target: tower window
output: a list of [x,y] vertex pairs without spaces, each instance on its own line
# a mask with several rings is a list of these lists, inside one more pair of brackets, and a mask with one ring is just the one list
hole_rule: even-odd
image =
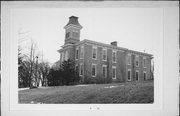
[[62,61],[63,63],[64,59],[64,52],[61,53],[62,57],[61,55]]
[[66,34],[66,38],[69,38],[70,34],[70,32],[67,32]]
[[75,37],[79,37],[79,33],[77,32],[72,32],[72,36]]
[[65,60],[67,61],[69,58],[68,51],[66,51],[65,54]]

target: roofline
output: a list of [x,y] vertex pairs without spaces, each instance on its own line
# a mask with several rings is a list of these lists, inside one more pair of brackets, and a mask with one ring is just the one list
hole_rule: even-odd
[[74,44],[67,43],[67,44],[60,46],[63,48],[70,46],[73,46]]
[[99,45],[108,47],[121,50],[134,53],[137,54],[141,54],[149,56],[153,58],[153,55],[148,53],[136,51],[134,50],[132,50],[125,48],[117,46],[115,46],[108,44],[103,43],[90,40],[85,39],[81,41],[75,44],[75,45],[79,45],[85,43],[85,42],[90,43],[96,44]]
[[128,49],[127,51],[138,54],[141,54],[149,56],[153,58],[153,55],[148,53],[142,52],[137,51]]
[[74,45],[78,45],[86,42],[89,43],[91,43],[96,44],[102,46],[109,47],[121,50],[128,50],[125,48],[120,47],[107,44],[103,43],[90,40],[85,39],[81,41]]
[[59,52],[60,54],[60,52],[69,48],[71,48],[75,45],[73,44],[69,44],[61,46],[62,48],[56,51]]
[[77,18],[78,20],[79,17],[73,15],[69,17],[69,19],[73,17]]
[[71,46],[71,47],[74,46],[78,46],[82,44],[87,43],[94,44],[107,47],[111,48],[116,49],[127,52],[131,52],[132,53],[141,55],[142,53],[142,55],[151,56],[149,57],[153,58],[153,55],[148,53],[142,52],[137,51],[128,49],[126,48],[115,46],[108,44],[103,43],[90,40],[86,39],[85,39],[81,41],[80,41],[75,44],[70,44],[69,46],[69,43],[66,47],[64,47],[66,46],[65,45],[61,46],[66,48],[59,49],[58,52],[60,52],[65,49]]

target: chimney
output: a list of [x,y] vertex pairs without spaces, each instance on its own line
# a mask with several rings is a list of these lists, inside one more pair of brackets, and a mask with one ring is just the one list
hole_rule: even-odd
[[112,46],[117,46],[117,41],[114,41],[112,42],[111,43]]

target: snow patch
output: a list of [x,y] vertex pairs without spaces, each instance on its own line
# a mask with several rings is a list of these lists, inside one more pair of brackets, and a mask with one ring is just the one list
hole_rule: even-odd
[[122,85],[118,86],[107,86],[103,88],[116,88],[122,86],[123,86],[125,85]]
[[75,85],[78,86],[89,86],[87,85]]

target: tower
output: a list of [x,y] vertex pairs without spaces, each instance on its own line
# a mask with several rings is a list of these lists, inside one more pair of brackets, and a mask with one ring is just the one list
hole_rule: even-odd
[[80,31],[82,28],[83,27],[79,24],[78,20],[78,17],[74,16],[70,16],[72,17],[69,17],[69,21],[67,25],[64,27],[65,31],[65,45],[68,44],[75,44],[75,43],[80,41]]

